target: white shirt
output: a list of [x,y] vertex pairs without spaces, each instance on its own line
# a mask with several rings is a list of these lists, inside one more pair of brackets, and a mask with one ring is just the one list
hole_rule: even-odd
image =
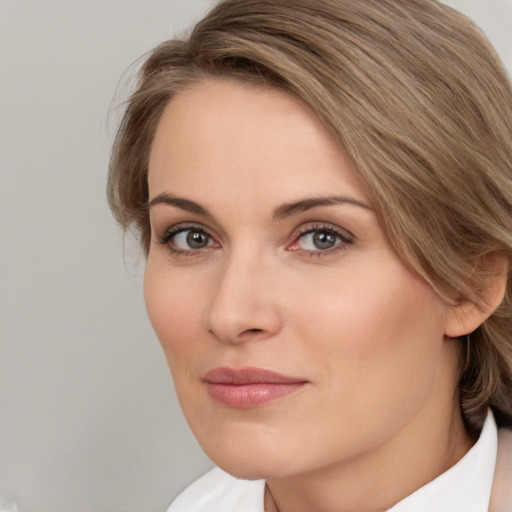
[[[477,442],[460,461],[444,473],[395,505],[387,512],[486,512],[488,508],[497,454],[497,429],[493,415],[489,410],[481,435]],[[184,490],[170,506],[167,512],[264,512],[264,494],[265,484],[264,480],[252,481],[238,479],[215,467]]]

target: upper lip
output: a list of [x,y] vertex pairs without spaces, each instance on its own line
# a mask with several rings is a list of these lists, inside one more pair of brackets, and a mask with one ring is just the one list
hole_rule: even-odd
[[271,370],[253,367],[234,368],[232,367],[219,367],[208,371],[203,376],[203,381],[209,383],[216,384],[237,385],[260,384],[283,384],[306,383],[306,379],[283,375]]

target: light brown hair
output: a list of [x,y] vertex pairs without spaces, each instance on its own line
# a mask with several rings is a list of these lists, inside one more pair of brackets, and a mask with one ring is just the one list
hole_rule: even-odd
[[[512,88],[502,64],[488,41],[474,24],[458,12],[434,0],[226,0],[219,3],[194,29],[188,38],[164,42],[150,54],[140,72],[137,89],[129,101],[113,149],[107,193],[116,218],[124,228],[136,227],[146,253],[150,242],[147,175],[149,154],[156,126],[168,101],[188,85],[208,77],[225,77],[282,87],[309,104],[343,147],[365,185],[383,229],[399,256],[448,300],[469,300],[483,308],[482,292],[490,280],[489,260],[498,253],[512,263]],[[499,424],[512,424],[512,330],[511,281],[507,293],[498,310],[462,343],[460,388],[462,412],[470,430],[480,428],[483,408],[492,405]]]

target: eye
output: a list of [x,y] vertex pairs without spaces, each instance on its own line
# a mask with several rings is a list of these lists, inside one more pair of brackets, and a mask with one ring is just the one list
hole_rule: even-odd
[[175,247],[180,250],[188,250],[192,249],[195,250],[204,248],[209,245],[211,240],[209,235],[199,230],[188,229],[180,232],[176,233],[171,239]]
[[201,252],[201,250],[216,246],[218,245],[209,234],[203,229],[197,226],[189,226],[177,225],[166,231],[158,241],[159,244],[164,245],[173,253],[179,255],[190,255]]
[[310,251],[320,250],[322,251],[330,249],[341,242],[341,237],[331,231],[323,230],[317,230],[303,234],[299,239],[299,244],[300,248]]
[[288,250],[302,252],[312,256],[315,255],[324,255],[331,254],[346,247],[353,242],[353,236],[341,229],[333,226],[319,225],[309,225],[299,230],[298,234],[295,235],[294,240],[288,247]]

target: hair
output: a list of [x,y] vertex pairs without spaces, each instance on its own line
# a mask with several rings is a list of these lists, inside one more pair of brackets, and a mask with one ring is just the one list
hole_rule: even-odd
[[[485,308],[484,293],[493,277],[491,263],[497,254],[512,263],[512,88],[502,63],[483,33],[464,15],[434,0],[222,0],[195,26],[188,38],[166,41],[152,51],[141,68],[136,90],[129,100],[113,147],[107,193],[114,215],[124,229],[134,228],[147,255],[150,242],[147,175],[149,155],[156,127],[167,103],[189,85],[215,77],[280,87],[309,104],[344,149],[365,187],[380,223],[396,253],[447,301],[468,301]],[[461,341],[461,372],[459,387],[463,416],[469,429],[475,431],[482,426],[482,410],[491,405],[499,425],[512,425],[512,284],[509,278],[504,301],[480,327]]]

